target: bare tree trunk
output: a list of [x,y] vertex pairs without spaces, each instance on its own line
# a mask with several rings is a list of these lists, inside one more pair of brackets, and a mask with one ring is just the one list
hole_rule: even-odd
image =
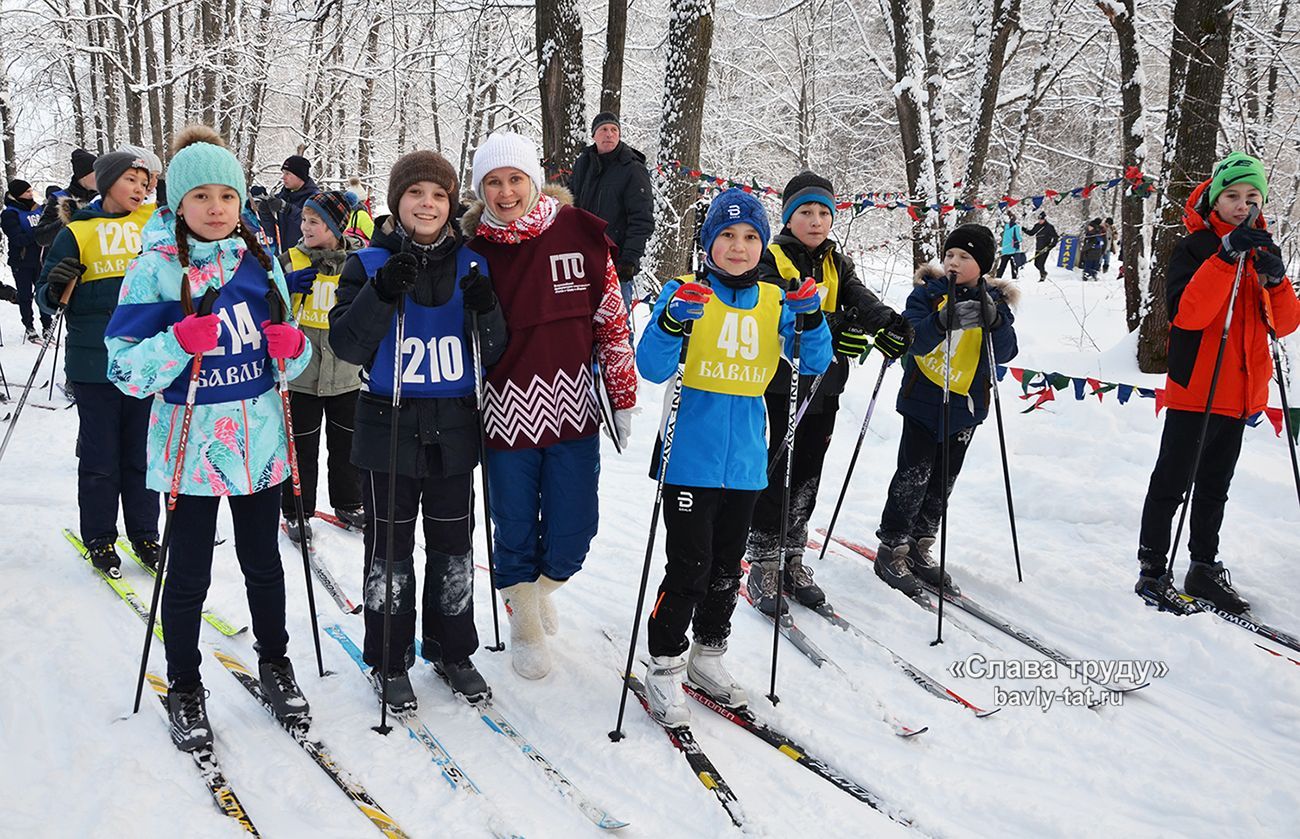
[[129,142],[137,147],[144,144],[144,104],[139,87],[144,74],[141,55],[140,30],[143,0],[132,0],[120,6],[119,15],[129,16],[129,20],[124,22],[121,16],[115,21],[118,42],[129,55],[129,64],[132,74],[130,79],[123,78],[125,96],[126,114]]
[[154,20],[148,18],[150,5],[149,0],[141,0],[139,20],[143,28],[144,52],[150,59],[143,61],[148,88],[147,98],[151,132],[151,145],[156,154],[163,157],[165,149],[163,114],[161,96],[158,87],[159,76],[157,62],[152,58],[157,55],[155,47]]
[[[929,128],[935,186],[934,200],[941,205],[951,205],[952,176],[949,145],[947,137],[947,112],[943,99],[944,87],[938,40],[936,35],[935,0],[921,0],[924,57],[925,61],[929,120]],[[936,257],[945,232],[945,216],[941,213],[925,216],[931,227],[931,240],[934,244],[933,252]],[[926,258],[932,258],[927,251]]]
[[[996,114],[1001,77],[1006,56],[1007,45],[1012,33],[1019,25],[1020,0],[993,0],[990,32],[987,36],[989,48],[981,58],[982,73],[978,67],[974,81],[980,88],[980,103],[970,151],[962,184],[962,204],[974,204],[981,186]],[[964,216],[964,221],[976,221],[978,210],[970,210]],[[977,18],[977,26],[985,25]]]
[[[106,78],[101,71],[101,60],[94,52],[88,56],[89,64],[90,102],[97,104],[102,101],[99,92],[100,81],[104,80],[106,85]],[[98,6],[93,0],[84,0],[84,11],[86,18],[85,44],[93,48],[99,46],[98,28],[93,18]],[[92,149],[98,153],[106,152],[106,130],[104,124],[105,109],[96,106],[90,109],[93,117],[95,141]]]
[[[803,21],[803,16],[792,16],[791,25],[799,72],[799,80],[797,124],[797,151],[799,167],[803,169],[810,169],[812,153],[811,147],[815,116],[815,76],[817,64],[815,54],[815,42],[816,28],[811,20]],[[804,31],[800,31],[800,22],[806,23]]]
[[620,115],[622,82],[624,67],[624,57],[627,22],[628,0],[609,0],[608,4],[606,37],[602,71],[602,84],[599,109],[613,113],[616,117]]
[[933,255],[933,246],[927,243],[926,230],[929,213],[928,207],[935,198],[933,159],[922,98],[921,79],[923,71],[922,57],[915,50],[922,42],[917,30],[920,16],[913,0],[890,0],[890,7],[895,75],[894,95],[910,199],[913,208],[912,241],[914,262],[918,264],[928,261]]
[[365,48],[365,64],[366,70],[359,108],[357,174],[364,182],[368,182],[372,172],[372,153],[374,137],[374,122],[372,118],[372,109],[376,86],[379,41],[381,20],[377,13],[372,19]]
[[211,126],[217,126],[217,73],[212,54],[216,49],[219,36],[219,23],[216,16],[215,4],[211,2],[200,2],[198,13],[200,25],[202,49],[200,58],[202,62],[200,91],[202,116],[204,123]]
[[[1279,63],[1275,55],[1271,60],[1268,76],[1264,114],[1265,124],[1272,124],[1274,117],[1274,107],[1278,85]],[[1278,4],[1278,16],[1273,31],[1272,41],[1276,48],[1280,48],[1283,41],[1286,20],[1288,15],[1290,0],[1281,0]]]
[[[1097,6],[1108,16],[1117,36],[1121,73],[1121,161],[1126,172],[1130,166],[1142,171],[1145,165],[1145,129],[1143,105],[1143,73],[1135,25],[1135,0],[1121,0],[1124,8],[1117,12],[1115,3],[1098,1]],[[1143,232],[1145,219],[1145,196],[1131,190],[1125,185],[1120,211],[1120,258],[1125,288],[1127,326],[1130,332],[1138,328],[1141,320],[1142,301],[1141,286],[1145,249]]]
[[[168,83],[163,94],[163,102],[165,127],[164,134],[164,145],[155,150],[165,160],[170,160],[171,154],[170,144],[177,130],[175,111],[175,102],[177,94],[174,78],[175,66],[172,56],[174,47],[172,23],[172,10],[164,7],[162,18],[163,51],[162,60],[162,77],[167,79]],[[150,50],[150,56],[156,55]]]
[[582,27],[575,0],[537,0],[535,16],[536,51],[541,103],[542,145],[542,163],[548,178],[554,178],[563,170],[570,169],[585,141],[582,48]]
[[[714,5],[712,0],[672,0],[668,32],[659,157],[663,161],[678,161],[688,169],[698,169],[704,101],[708,82],[714,20]],[[684,274],[689,268],[694,239],[697,181],[674,173],[666,180],[665,191],[669,210],[680,223],[662,228],[658,263],[661,273]]]
[[8,65],[6,53],[7,45],[4,41],[0,41],[0,127],[3,131],[3,146],[5,173],[6,182],[17,178],[16,159],[15,129],[12,110],[10,106],[10,84],[8,74]]
[[258,56],[256,62],[258,74],[252,93],[249,109],[244,120],[245,132],[245,141],[242,145],[246,175],[251,182],[256,161],[257,143],[264,117],[265,103],[270,70],[270,63],[267,57],[270,49],[270,30],[269,26],[273,0],[261,0],[259,9],[258,30],[261,36],[256,42],[258,46]]
[[1174,248],[1183,235],[1182,217],[1185,203],[1194,187],[1208,176],[1214,162],[1227,55],[1237,0],[1177,0],[1173,14],[1174,30],[1171,52],[1165,139],[1165,158],[1160,181],[1164,188],[1164,196],[1154,234],[1148,307],[1140,326],[1138,349],[1139,369],[1155,374],[1166,371],[1169,316],[1166,300],[1166,271]]

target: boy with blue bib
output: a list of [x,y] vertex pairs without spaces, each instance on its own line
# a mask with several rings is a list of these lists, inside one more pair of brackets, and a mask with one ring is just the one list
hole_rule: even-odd
[[[416,614],[415,529],[421,513],[426,547],[422,612],[422,653],[456,692],[473,703],[491,692],[469,658],[478,645],[473,612],[472,475],[481,455],[470,330],[477,323],[483,365],[495,364],[506,347],[506,325],[482,257],[468,249],[450,214],[459,204],[458,181],[451,163],[433,151],[415,151],[398,159],[389,176],[388,206],[393,214],[377,221],[371,245],[348,258],[342,273],[336,304],[330,314],[330,343],[340,359],[363,366],[364,386],[357,403],[352,462],[361,469],[365,510],[365,623],[364,658],[380,693],[386,680],[388,705],[396,713],[418,707],[407,671],[414,662]],[[395,499],[389,499],[391,425],[396,353],[397,301],[404,300],[404,331],[401,349]],[[385,657],[383,633],[387,586],[385,562],[393,564],[390,643]],[[386,556],[389,526],[394,527],[394,557]]]
[[[748,697],[722,665],[740,581],[740,565],[757,497],[767,484],[766,389],[794,335],[797,316],[802,316],[800,370],[814,375],[827,369],[834,354],[815,279],[807,278],[793,292],[760,280],[759,261],[770,235],[766,213],[757,198],[733,188],[714,198],[700,232],[705,259],[702,275],[667,282],[637,348],[637,366],[643,377],[662,384],[676,373],[687,322],[693,321],[663,496],[667,568],[648,622],[649,663],[646,681],[652,713],[667,726],[685,726],[690,720],[682,685],[684,677],[728,706],[745,706]],[[661,459],[657,445],[651,475],[657,478]],[[686,628],[693,627],[695,643],[688,646]]]

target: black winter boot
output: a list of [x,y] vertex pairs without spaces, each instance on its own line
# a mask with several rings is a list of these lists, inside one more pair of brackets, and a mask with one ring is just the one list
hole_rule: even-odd
[[921,584],[913,574],[908,555],[909,545],[905,542],[895,547],[882,542],[878,548],[874,566],[876,575],[891,587],[905,593],[910,597],[915,597],[921,594],[923,590]]
[[470,660],[467,658],[456,662],[438,661],[433,662],[435,670],[448,684],[454,692],[472,704],[491,699],[491,689]]
[[174,686],[169,689],[167,696],[168,713],[172,739],[179,750],[188,752],[212,746],[213,736],[205,705],[206,690],[200,685],[189,691],[178,690]]
[[[917,539],[909,537],[908,544],[908,559],[913,575],[919,578],[937,590],[940,586],[940,568],[938,562],[933,556],[931,551],[936,541],[935,537],[930,536]],[[952,580],[945,570],[942,577],[945,590],[960,595],[960,590],[954,585]]]
[[[762,612],[770,617],[776,613],[778,567],[775,561],[769,562],[754,562],[750,564],[746,582],[747,594],[754,605]],[[788,614],[788,605],[781,599],[782,615]]]
[[120,559],[115,549],[114,543],[110,542],[87,548],[90,561],[95,568],[105,575],[115,578],[120,578]]
[[1192,560],[1184,581],[1184,590],[1189,596],[1209,601],[1222,610],[1239,615],[1247,612],[1251,605],[1233,589],[1228,570],[1219,562],[1207,562]]
[[275,714],[281,720],[287,723],[309,722],[310,707],[296,681],[291,663],[287,657],[260,661],[258,667],[260,681]]
[[803,562],[793,564],[787,563],[784,575],[784,586],[787,597],[793,597],[801,604],[810,609],[816,609],[822,606],[826,601],[825,593],[815,582],[811,571]]

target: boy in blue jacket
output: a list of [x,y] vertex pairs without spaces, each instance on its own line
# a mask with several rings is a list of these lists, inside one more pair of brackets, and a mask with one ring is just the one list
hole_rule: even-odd
[[[663,498],[667,569],[648,622],[649,664],[646,681],[652,715],[674,728],[690,723],[682,684],[685,677],[727,706],[744,706],[748,698],[722,664],[740,580],[740,567],[755,503],[767,480],[766,406],[762,394],[775,374],[784,344],[791,340],[801,315],[800,370],[814,374],[825,371],[834,354],[815,281],[809,277],[794,291],[783,292],[778,285],[759,282],[759,260],[769,238],[768,220],[760,201],[740,189],[730,189],[713,200],[700,232],[706,261],[699,281],[690,276],[666,283],[637,348],[637,366],[643,378],[664,383],[676,373],[687,322],[693,321]],[[657,479],[660,457],[657,445],[651,475]],[[695,643],[688,646],[685,630],[693,624]]]
[[[904,421],[897,464],[877,533],[880,543],[875,564],[876,574],[889,585],[912,596],[922,593],[921,579],[937,588],[940,583],[938,564],[930,554],[946,503],[976,428],[987,417],[990,398],[990,371],[984,329],[990,329],[996,364],[1010,361],[1018,352],[1010,306],[1018,299],[1018,288],[989,277],[994,261],[994,237],[989,228],[969,223],[956,228],[945,240],[943,266],[926,265],[917,270],[904,314],[914,327],[916,337],[904,361],[904,375],[896,406]],[[950,384],[949,477],[946,489],[942,487],[943,393],[948,332],[953,332]],[[955,275],[956,303],[948,301],[948,275]],[[944,586],[956,590],[945,574]]]

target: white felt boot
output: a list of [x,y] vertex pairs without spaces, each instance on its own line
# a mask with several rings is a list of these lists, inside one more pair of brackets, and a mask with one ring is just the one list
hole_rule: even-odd
[[501,590],[510,624],[511,636],[512,665],[518,674],[529,679],[540,679],[547,675],[551,667],[551,660],[546,644],[540,616],[539,603],[540,594],[536,583],[528,582],[508,587]]

